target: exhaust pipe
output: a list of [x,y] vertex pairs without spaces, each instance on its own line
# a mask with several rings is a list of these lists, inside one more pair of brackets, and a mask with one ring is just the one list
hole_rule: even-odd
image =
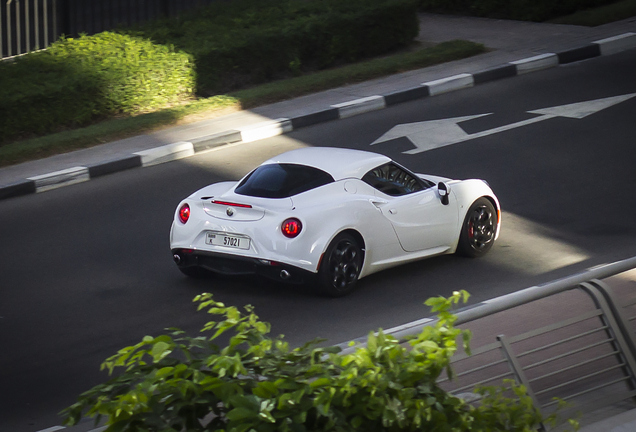
[[287,270],[282,270],[280,273],[280,275],[281,279],[285,280],[292,276],[291,275]]
[[181,264],[182,260],[181,256],[178,254],[174,254],[173,257],[174,262],[178,265]]

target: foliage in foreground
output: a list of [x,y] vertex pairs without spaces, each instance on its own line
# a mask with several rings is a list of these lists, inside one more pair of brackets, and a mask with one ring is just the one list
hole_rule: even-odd
[[[77,403],[65,410],[67,426],[76,424],[83,415],[107,417],[108,431],[230,431],[234,432],[377,431],[531,431],[543,420],[522,387],[511,384],[516,398],[505,397],[503,388],[486,388],[478,390],[482,397],[478,405],[471,405],[443,390],[436,382],[443,370],[452,375],[450,360],[461,336],[467,350],[471,333],[454,327],[455,317],[450,311],[452,305],[467,299],[468,293],[461,291],[448,298],[432,298],[425,302],[439,316],[436,325],[424,328],[420,334],[410,337],[404,346],[391,336],[379,331],[369,333],[367,347],[358,347],[352,354],[339,354],[339,347],[318,347],[319,339],[292,350],[281,337],[269,338],[270,325],[259,320],[249,305],[244,313],[213,300],[210,294],[199,295],[194,300],[200,309],[206,309],[219,320],[207,322],[202,331],[213,332],[211,336],[190,337],[177,329],[170,329],[171,333],[156,337],[146,336],[139,344],[122,349],[103,363],[102,368],[120,372],[115,378],[82,394]],[[229,340],[223,347],[216,344],[222,339]]]

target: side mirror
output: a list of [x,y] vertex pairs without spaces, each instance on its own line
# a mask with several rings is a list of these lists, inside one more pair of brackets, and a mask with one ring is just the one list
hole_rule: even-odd
[[446,184],[442,182],[438,182],[438,191],[441,201],[442,205],[448,205],[449,203],[449,196],[450,190]]

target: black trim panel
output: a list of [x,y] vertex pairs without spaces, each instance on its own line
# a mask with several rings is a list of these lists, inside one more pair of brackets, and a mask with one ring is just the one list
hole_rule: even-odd
[[[269,265],[256,258],[239,256],[213,252],[198,250],[186,253],[181,249],[172,249],[173,255],[180,255],[182,262],[177,265],[181,268],[197,266],[218,274],[231,275],[258,275],[266,277],[275,281],[296,284],[300,284],[310,282],[315,277],[315,273],[288,264],[278,263],[275,265]],[[279,274],[285,269],[290,275],[287,279],[283,279]]]

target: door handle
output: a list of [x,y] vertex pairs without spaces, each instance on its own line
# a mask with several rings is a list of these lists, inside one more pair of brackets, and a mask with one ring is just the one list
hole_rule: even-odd
[[397,210],[395,209],[389,209],[389,213],[392,214],[397,214]]
[[374,205],[379,208],[379,207],[388,203],[388,201],[379,199],[370,199],[370,202]]
[[387,204],[389,202],[384,200],[378,199],[370,199],[369,201],[375,206],[377,210],[381,212],[382,211],[381,208],[382,206]]

